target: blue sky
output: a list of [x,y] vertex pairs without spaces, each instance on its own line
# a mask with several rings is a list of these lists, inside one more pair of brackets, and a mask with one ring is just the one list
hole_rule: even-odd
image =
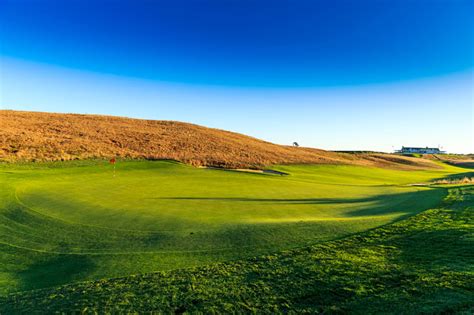
[[473,107],[473,40],[474,30],[472,1],[163,1],[78,1],[0,0],[0,37],[1,49],[0,104],[1,108],[62,112],[97,113],[155,119],[168,119],[186,121],[244,133],[278,143],[287,144],[298,140],[302,145],[328,149],[368,149],[389,151],[401,145],[439,146],[454,152],[474,152]]

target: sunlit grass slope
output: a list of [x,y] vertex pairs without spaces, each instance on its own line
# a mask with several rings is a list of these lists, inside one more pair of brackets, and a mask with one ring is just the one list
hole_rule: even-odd
[[119,162],[114,173],[112,166],[103,161],[80,161],[45,164],[5,164],[0,167],[0,287],[1,293],[33,289],[79,281],[195,266],[219,261],[234,260],[317,243],[376,227],[436,206],[446,194],[446,190],[407,185],[449,176],[466,170],[448,166],[427,171],[401,171],[352,166],[283,166],[275,168],[289,174],[285,176],[196,168],[173,162]]
[[245,260],[215,264],[202,267],[73,284],[55,288],[24,292],[0,299],[0,312],[9,313],[53,312],[98,313],[184,313],[266,313],[377,314],[472,314],[474,307],[474,257],[472,250],[474,243],[474,186],[452,187],[439,208],[428,210],[404,220],[339,240]]

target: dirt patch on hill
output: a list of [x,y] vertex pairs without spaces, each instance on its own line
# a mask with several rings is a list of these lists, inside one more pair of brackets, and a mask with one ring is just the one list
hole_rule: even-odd
[[171,121],[143,120],[109,116],[47,113],[0,110],[0,161],[45,161],[116,157],[152,159],[171,159],[198,166],[208,166],[230,168],[262,168],[266,166],[278,164],[350,164],[409,169],[437,167],[434,163],[426,160],[383,154],[357,154],[339,153],[310,148],[295,147],[278,145],[240,134],[181,122]]

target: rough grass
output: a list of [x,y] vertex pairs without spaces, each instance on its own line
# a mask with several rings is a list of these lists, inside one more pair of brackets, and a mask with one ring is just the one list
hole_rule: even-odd
[[15,294],[0,299],[0,312],[7,313],[97,312],[140,313],[158,312],[169,313],[270,313],[285,312],[379,314],[449,314],[453,313],[468,314],[474,312],[474,256],[472,250],[474,243],[474,186],[452,187],[441,206],[401,221],[336,241],[236,262],[213,264],[199,268],[141,275],[68,285],[55,288]]
[[307,148],[298,148],[274,144],[236,133],[173,121],[142,120],[108,116],[88,115],[62,114],[0,110],[0,161],[49,161],[116,157],[150,159],[172,159],[197,166],[201,165],[231,168],[261,168],[269,165],[302,163],[323,164],[351,164],[410,169],[419,168],[433,168],[437,165],[426,160],[382,154],[345,154]]
[[443,179],[434,181],[434,184],[441,185],[455,185],[470,184],[474,184],[474,177],[470,177],[464,176],[466,177],[459,178]]
[[4,294],[9,292],[36,289],[74,282],[163,270],[197,266],[217,262],[241,259],[308,245],[342,237],[395,221],[435,206],[446,194],[445,188],[413,187],[408,184],[457,175],[464,170],[448,166],[442,169],[407,171],[351,166],[318,165],[282,166],[275,168],[290,175],[286,176],[194,168],[183,164],[162,161],[117,162],[115,175],[111,164],[103,161],[74,161],[69,162],[10,164],[0,165],[0,274],[0,292]]

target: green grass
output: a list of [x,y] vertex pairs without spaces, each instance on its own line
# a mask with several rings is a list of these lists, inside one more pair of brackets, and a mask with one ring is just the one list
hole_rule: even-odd
[[306,246],[340,238],[400,220],[436,206],[447,194],[446,188],[413,187],[407,185],[460,174],[466,170],[448,166],[432,171],[401,171],[349,166],[281,166],[275,168],[291,175],[281,176],[194,168],[173,162],[119,162],[114,176],[112,166],[103,161],[79,161],[59,163],[0,165],[0,172],[0,294],[50,287],[74,282],[193,267],[219,262],[243,259]]
[[472,251],[474,243],[474,185],[450,188],[440,207],[422,212],[405,220],[357,234],[343,239],[241,261],[213,264],[203,267],[89,282],[16,294],[0,299],[0,313],[30,313],[40,310],[45,313],[61,312],[106,313],[150,312],[177,313],[272,313],[287,312],[377,314],[471,314],[474,310],[474,256]]

